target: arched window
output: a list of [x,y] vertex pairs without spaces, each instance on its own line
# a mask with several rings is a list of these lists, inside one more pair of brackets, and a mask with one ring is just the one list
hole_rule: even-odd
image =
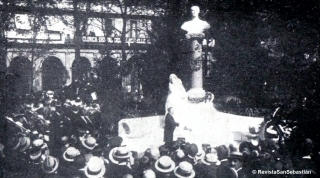
[[72,78],[74,82],[75,80],[82,81],[87,81],[90,76],[91,69],[91,65],[90,60],[84,57],[80,57],[79,59],[75,59],[72,65]]
[[30,60],[29,60],[25,57],[20,56],[12,59],[10,63],[10,66],[8,70],[11,75],[10,80],[10,84],[8,84],[10,88],[10,92],[15,95],[18,96],[22,96],[26,94],[30,93],[32,77],[32,64]]
[[43,90],[56,90],[61,89],[61,87],[65,84],[66,78],[66,70],[60,59],[56,57],[51,56],[44,60],[44,61],[42,65],[42,85]]

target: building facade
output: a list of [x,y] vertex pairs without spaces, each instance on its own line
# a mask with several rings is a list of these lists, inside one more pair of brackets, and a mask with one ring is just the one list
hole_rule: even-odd
[[[41,6],[31,7],[24,3],[17,4],[9,10],[11,15],[8,21],[8,27],[5,31],[5,37],[7,40],[7,49],[6,62],[8,73],[12,74],[13,78],[13,88],[17,93],[26,94],[32,91],[49,90],[55,90],[61,87],[70,85],[74,80],[89,77],[95,72],[95,68],[104,60],[114,59],[120,65],[127,60],[136,55],[147,52],[151,45],[151,40],[148,34],[152,29],[152,20],[162,11],[149,9],[146,7],[135,7],[122,5],[103,3],[97,4],[85,2],[76,6],[67,0],[53,6]],[[131,88],[131,75],[123,77],[123,88]],[[80,57],[77,57],[77,48],[80,52]],[[0,4],[2,11],[6,9]]]

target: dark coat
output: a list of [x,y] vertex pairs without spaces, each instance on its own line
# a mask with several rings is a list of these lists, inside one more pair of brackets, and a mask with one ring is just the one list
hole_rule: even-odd
[[173,133],[175,129],[175,127],[179,126],[179,123],[176,123],[172,115],[168,113],[165,118],[164,136],[164,142],[172,142],[173,140]]

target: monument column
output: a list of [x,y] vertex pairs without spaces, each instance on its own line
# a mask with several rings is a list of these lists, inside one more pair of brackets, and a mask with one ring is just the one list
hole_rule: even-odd
[[205,92],[203,89],[203,81],[202,52],[202,39],[204,38],[204,34],[202,33],[193,33],[191,34],[186,34],[188,48],[189,50],[189,58],[188,60],[192,71],[191,72],[191,87],[189,91],[188,92],[188,97],[190,100],[204,98],[205,96]]
[[181,29],[187,32],[186,34],[188,49],[188,61],[190,64],[191,70],[191,87],[188,93],[188,97],[189,101],[194,102],[200,102],[205,99],[206,93],[203,89],[203,78],[202,55],[202,41],[205,36],[204,31],[208,30],[211,26],[205,21],[199,19],[199,15],[200,9],[198,6],[192,6],[191,11],[192,19],[183,23]]

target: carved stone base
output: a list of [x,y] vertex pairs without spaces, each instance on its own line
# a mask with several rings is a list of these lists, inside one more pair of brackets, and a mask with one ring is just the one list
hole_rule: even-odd
[[202,102],[204,101],[206,97],[206,93],[205,90],[204,90],[201,88],[194,88],[190,89],[187,93],[188,93],[188,100],[193,103],[197,103]]

